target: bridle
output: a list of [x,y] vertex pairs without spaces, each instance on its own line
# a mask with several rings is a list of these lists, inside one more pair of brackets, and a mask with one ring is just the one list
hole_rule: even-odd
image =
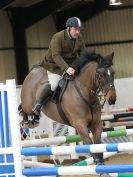
[[[105,83],[105,80],[101,79],[100,75],[101,76],[102,75],[98,72],[97,71],[96,69],[96,79],[98,84],[98,88],[96,92],[96,94],[100,102],[102,109],[106,101],[106,97],[108,93],[110,90],[115,89],[114,83],[111,81],[113,80],[111,76],[111,74],[109,68],[110,66],[108,65],[101,68],[105,69],[108,77],[108,82]],[[108,89],[107,89],[106,93],[103,94],[104,89],[105,85],[108,85]]]
[[[98,83],[98,89],[96,91],[92,89],[89,86],[89,92],[97,97],[99,101],[100,105],[100,106],[102,109],[106,101],[106,97],[109,91],[113,88],[115,89],[113,82],[111,81],[112,79],[111,77],[108,77],[108,82],[107,82],[105,83],[105,80],[103,81],[100,76],[101,76],[99,72],[98,73],[96,69],[95,80],[95,82]],[[82,94],[80,90],[77,85],[75,78],[73,81],[75,89],[76,89],[79,95],[86,104],[90,106],[88,107],[94,107],[95,104],[92,105],[89,100],[86,99]],[[105,94],[103,94],[104,87],[105,87],[106,83],[107,83],[109,86]],[[110,73],[109,75],[109,70],[110,69],[106,69],[110,67],[108,66],[106,66],[106,67],[102,67],[103,69],[106,68],[104,69],[108,71],[105,72],[108,72],[107,75],[108,73],[108,76],[112,76],[111,75]],[[111,83],[109,84],[108,83]]]

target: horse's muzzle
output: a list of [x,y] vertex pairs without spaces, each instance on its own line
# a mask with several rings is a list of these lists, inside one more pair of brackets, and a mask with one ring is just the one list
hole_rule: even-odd
[[111,105],[115,104],[116,100],[116,98],[114,98],[110,97],[108,100],[109,105]]
[[111,105],[115,104],[117,96],[116,97],[116,93],[114,89],[113,90],[109,90],[106,96],[106,97],[108,101],[109,105]]

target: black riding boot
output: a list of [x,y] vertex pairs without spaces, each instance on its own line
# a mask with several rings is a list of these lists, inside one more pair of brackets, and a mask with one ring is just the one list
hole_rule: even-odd
[[33,108],[32,110],[33,112],[33,118],[36,123],[39,123],[41,109],[43,105],[45,105],[49,99],[52,95],[53,92],[51,91],[51,87],[49,84],[45,86],[39,98],[36,102],[36,103]]

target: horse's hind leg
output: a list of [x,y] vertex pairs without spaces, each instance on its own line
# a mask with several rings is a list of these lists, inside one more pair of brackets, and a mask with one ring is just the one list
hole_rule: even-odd
[[19,104],[18,109],[19,114],[21,114],[22,110],[22,104]]
[[28,115],[24,112],[21,113],[23,120],[21,122],[21,127],[25,128],[30,126],[29,125]]
[[20,124],[21,124],[21,127],[29,127],[29,124],[28,115],[23,111],[21,103],[18,107],[19,114],[21,115],[23,120],[22,120]]
[[37,126],[34,122],[34,120],[29,120],[28,115],[28,114],[23,111],[21,103],[18,107],[19,115],[23,116],[22,117],[22,121],[20,122],[20,126],[23,128],[34,128],[38,126],[38,123]]

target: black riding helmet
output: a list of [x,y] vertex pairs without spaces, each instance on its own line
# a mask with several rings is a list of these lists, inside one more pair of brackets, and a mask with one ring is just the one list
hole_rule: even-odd
[[82,27],[82,23],[80,19],[77,17],[72,17],[68,19],[66,23],[66,27],[80,27],[81,28]]

